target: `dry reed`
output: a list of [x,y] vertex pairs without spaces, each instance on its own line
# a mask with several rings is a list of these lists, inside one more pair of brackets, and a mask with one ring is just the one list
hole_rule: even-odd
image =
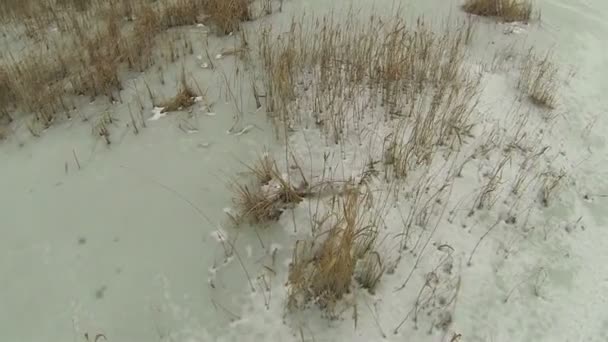
[[[171,0],[162,2],[152,2],[145,0],[56,0],[40,1],[28,0],[18,1],[9,0],[0,2],[0,23],[8,34],[20,36],[24,32],[24,41],[29,47],[18,55],[4,54],[0,57],[0,104],[2,108],[1,118],[33,114],[38,126],[47,127],[57,118],[57,114],[68,113],[70,100],[75,95],[86,95],[92,97],[105,96],[111,101],[121,100],[122,81],[120,76],[124,66],[137,71],[143,71],[155,63],[154,51],[156,38],[162,31],[175,26],[191,25],[206,19],[221,27],[224,32],[235,30],[241,20],[250,20],[249,1],[187,0]],[[61,39],[49,39],[49,34],[54,31],[60,31]],[[203,18],[203,8],[208,10]]]
[[524,59],[523,64],[520,70],[520,76],[518,84],[518,89],[536,105],[553,110],[557,103],[558,80],[557,76],[559,71],[556,65],[552,61],[549,51],[544,57],[537,56],[531,48],[528,54]]
[[[362,255],[358,254],[361,241],[371,237],[374,242],[377,233],[373,218],[365,208],[368,195],[363,193],[356,187],[350,185],[340,198],[334,198],[334,203],[338,203],[322,221],[320,229],[321,233],[318,237],[323,237],[322,242],[301,240],[296,245],[290,266],[288,279],[289,291],[287,304],[289,309],[293,310],[303,308],[312,301],[332,315],[336,313],[334,309],[341,298],[352,290],[353,279],[357,278],[363,287],[373,290],[376,286],[383,272],[383,268],[378,254],[371,251]],[[372,255],[377,255],[379,259],[373,260]]]
[[285,209],[301,201],[303,197],[307,195],[307,190],[304,184],[296,188],[279,172],[276,162],[271,156],[265,154],[257,158],[253,165],[247,167],[251,173],[256,177],[257,182],[254,184],[244,184],[241,182],[234,181],[232,187],[234,194],[233,201],[236,207],[237,215],[232,217],[236,224],[247,222],[257,224],[277,220]]
[[211,23],[217,27],[220,34],[228,34],[239,30],[240,24],[242,22],[251,20],[251,16],[249,0],[204,0],[202,6],[204,12]]
[[185,71],[182,76],[179,89],[176,95],[172,98],[160,104],[159,106],[162,107],[161,113],[173,112],[185,109],[191,107],[195,103],[197,95],[191,88],[187,83],[185,75]]
[[[395,176],[403,177],[415,166],[429,163],[438,148],[446,147],[456,149],[470,133],[471,125],[469,118],[477,104],[479,77],[470,73],[464,64],[465,46],[473,31],[473,22],[469,21],[454,29],[446,29],[442,32],[435,32],[421,19],[412,26],[408,25],[398,15],[384,21],[372,16],[367,23],[362,25],[350,18],[341,24],[330,17],[324,17],[307,22],[303,19],[294,19],[290,30],[276,39],[272,39],[272,31],[269,27],[262,31],[260,53],[265,72],[266,108],[274,122],[280,121],[279,127],[316,124],[331,142],[340,143],[346,134],[361,134],[361,126],[382,120],[393,120],[395,129],[387,139],[387,164],[393,165]],[[383,111],[382,117],[374,114],[377,110]]]

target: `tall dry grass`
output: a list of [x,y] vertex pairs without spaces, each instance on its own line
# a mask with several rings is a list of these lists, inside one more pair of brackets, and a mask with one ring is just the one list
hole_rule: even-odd
[[163,14],[161,20],[162,26],[166,28],[188,25],[192,25],[197,23],[203,7],[204,1],[198,0],[175,0],[172,2],[168,2],[162,10]]
[[12,88],[12,81],[9,77],[9,71],[5,66],[0,64],[0,123],[11,122],[13,117],[10,114],[11,106],[14,101],[15,95]]
[[366,126],[382,121],[393,121],[394,131],[386,137],[385,163],[393,166],[395,176],[404,177],[414,166],[429,163],[437,149],[446,147],[456,149],[469,134],[472,124],[469,119],[477,104],[479,76],[470,72],[464,61],[466,44],[472,33],[472,22],[436,31],[421,19],[410,25],[397,15],[383,21],[373,16],[363,24],[352,17],[344,22],[339,22],[330,16],[310,19],[293,19],[290,31],[275,38],[271,28],[264,29],[261,35],[260,55],[264,65],[266,109],[273,120],[281,122],[277,126],[317,125],[331,142],[340,143],[345,136],[362,134]]
[[558,80],[558,74],[559,70],[552,60],[550,51],[543,56],[539,56],[531,48],[528,53],[524,58],[520,71],[520,75],[517,87],[521,92],[525,96],[533,103],[541,107],[552,109],[556,106],[559,87]]
[[35,119],[45,127],[51,124],[57,113],[68,111],[64,95],[64,85],[62,81],[67,73],[67,64],[44,53],[33,53],[11,63],[4,67],[6,78],[3,82],[2,88],[7,90],[4,100],[4,106],[18,106],[21,110],[35,113]]
[[131,49],[128,50],[127,61],[130,67],[139,71],[143,71],[152,65],[153,63],[152,55],[154,46],[154,38],[162,31],[161,20],[162,13],[158,9],[148,6],[143,6],[139,11],[138,19],[133,23],[133,33],[132,38],[129,42]]
[[210,22],[217,27],[218,31],[223,34],[228,34],[239,30],[240,24],[241,22],[248,21],[252,19],[249,0],[202,0],[202,7],[205,14]]
[[[7,34],[22,37],[31,48],[13,56],[11,50],[0,56],[0,104],[3,108],[1,117],[15,117],[24,113],[34,113],[36,121],[47,127],[61,113],[69,113],[69,99],[76,95],[84,95],[92,97],[105,96],[111,101],[119,101],[122,87],[121,73],[127,68],[136,71],[144,71],[156,62],[154,54],[158,34],[172,27],[195,24],[202,21],[210,22],[222,28],[222,34],[236,29],[240,21],[250,19],[249,1],[189,0],[171,0],[160,2],[144,0],[28,0],[18,1],[9,0],[0,2],[0,23]],[[59,31],[62,39],[50,38],[53,31]]]
[[374,251],[377,235],[377,217],[369,208],[369,195],[353,184],[350,184],[341,196],[332,198],[328,213],[319,223],[319,233],[315,240],[302,240],[298,241],[294,250],[289,270],[288,281],[289,288],[287,305],[289,309],[294,310],[304,307],[309,303],[313,302],[333,316],[336,312],[336,306],[340,300],[353,289],[355,279],[363,287],[372,290],[376,287],[384,271],[380,255]]

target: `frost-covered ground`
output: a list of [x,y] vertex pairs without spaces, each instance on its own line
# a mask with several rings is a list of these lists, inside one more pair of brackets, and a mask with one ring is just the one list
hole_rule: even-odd
[[[605,52],[608,8],[602,1],[579,3],[549,0],[537,2],[542,12],[541,25],[507,25],[481,19],[464,65],[472,74],[481,75],[479,102],[469,119],[475,124],[456,152],[439,148],[431,162],[399,182],[385,176],[383,141],[395,128],[394,121],[383,121],[384,112],[368,103],[356,129],[351,126],[338,146],[313,126],[295,122],[288,144],[310,184],[321,178],[360,182],[369,160],[377,161],[378,174],[366,181],[374,200],[371,212],[382,214],[377,249],[387,269],[373,295],[356,287],[342,302],[344,311],[332,321],[314,306],[297,313],[286,312],[287,274],[296,239],[311,239],[311,213],[326,211],[326,202],[310,196],[271,225],[233,227],[224,212],[233,210],[227,183],[247,169],[238,160],[252,161],[265,144],[281,165],[285,159],[284,145],[274,140],[273,130],[248,94],[244,118],[233,135],[226,132],[233,126],[235,107],[222,96],[223,76],[199,66],[198,53],[185,57],[214,106],[196,103],[193,118],[186,113],[170,114],[152,122],[137,136],[126,125],[129,110],[123,105],[90,104],[80,110],[86,118],[108,110],[123,120],[111,127],[113,140],[109,148],[90,135],[91,123],[77,120],[48,129],[39,140],[17,133],[0,146],[2,229],[0,268],[0,338],[9,341],[79,341],[102,332],[109,341],[369,341],[608,341],[608,313],[605,308],[608,283],[606,216],[606,142],[604,138],[608,58]],[[517,60],[506,57],[496,67],[494,56],[523,55],[527,46],[552,49],[561,74],[557,107],[550,114],[517,97]],[[351,2],[285,1],[284,11],[262,20],[285,32],[293,15],[323,15],[333,6],[343,11]],[[402,5],[411,19],[422,15],[436,22],[464,17],[455,2],[415,1]],[[170,94],[175,83],[159,84],[152,70],[145,76],[161,94]],[[375,13],[389,14],[393,1],[375,1]],[[543,187],[560,179],[546,206],[542,198]],[[489,184],[495,187],[480,210],[477,202]],[[352,1],[353,8],[371,11],[369,1]],[[210,54],[215,55],[227,41],[211,41]],[[301,89],[299,108],[307,114],[306,90]],[[221,60],[230,76],[231,56]],[[515,193],[512,186],[522,179],[522,186]],[[166,78],[178,74],[176,64]],[[196,36],[203,28],[188,28]],[[248,26],[255,33],[260,22]]]

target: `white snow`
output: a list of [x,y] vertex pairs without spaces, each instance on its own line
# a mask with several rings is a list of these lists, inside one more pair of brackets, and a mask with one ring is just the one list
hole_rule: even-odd
[[[252,130],[264,124],[263,113],[255,114],[253,96],[245,96],[243,111],[249,126],[224,134],[234,124],[232,104],[218,105],[196,132],[184,134],[163,117],[162,108],[154,107],[149,121],[158,121],[134,137],[122,126],[113,128],[113,146],[101,149],[90,135],[90,127],[76,119],[67,126],[52,126],[37,140],[21,135],[0,144],[0,209],[3,237],[0,241],[0,341],[69,341],[104,334],[109,341],[287,341],[368,341],[515,342],[608,341],[608,217],[606,210],[608,191],[606,128],[608,56],[605,52],[608,8],[603,0],[538,2],[543,14],[541,24],[499,24],[481,19],[467,57],[467,70],[482,75],[480,101],[469,120],[475,125],[456,150],[440,146],[425,165],[418,166],[399,182],[386,173],[384,139],[395,132],[396,120],[384,120],[385,109],[369,105],[361,118],[352,107],[367,103],[363,98],[351,99],[345,113],[344,135],[337,144],[315,125],[310,93],[298,88],[299,122],[291,122],[287,144],[274,142],[271,128]],[[341,311],[334,320],[315,305],[291,313],[285,308],[290,289],[287,276],[297,240],[311,240],[313,223],[334,210],[329,200],[341,185],[324,189],[329,196],[310,196],[283,212],[277,223],[233,227],[226,214],[234,215],[228,184],[244,170],[240,162],[252,161],[268,145],[284,177],[299,186],[301,171],[285,167],[296,159],[310,185],[330,181],[363,183],[370,199],[362,217],[379,216],[377,249],[386,270],[373,294],[357,286],[338,303]],[[528,47],[551,48],[560,67],[559,103],[551,113],[536,107],[517,93],[518,57]],[[245,26],[253,35],[264,23],[272,23],[278,32],[288,32],[293,15],[326,13],[343,1],[285,1],[283,12]],[[459,1],[407,1],[407,16],[436,18],[465,15],[458,10]],[[225,96],[224,85],[199,55],[191,55],[191,63],[213,99]],[[353,1],[353,7],[386,13],[394,1]],[[112,104],[121,125],[129,121],[126,105]],[[84,118],[107,109],[96,102],[83,107]],[[217,54],[217,64],[226,69],[233,60]],[[410,120],[403,130],[402,143],[412,135]],[[212,41],[212,45],[233,44],[235,37]],[[278,184],[274,179],[262,189],[275,192]],[[171,66],[166,73],[178,75],[179,66]],[[543,203],[543,191],[551,191],[548,204]],[[565,72],[570,64],[577,67],[576,74]],[[173,92],[153,84],[155,91]],[[370,160],[376,163],[368,178]],[[78,150],[79,167],[72,161]]]
[[166,116],[167,114],[166,112],[162,112],[164,108],[162,107],[154,107],[152,111],[152,113],[153,115],[147,120],[151,121],[155,121],[160,119]]

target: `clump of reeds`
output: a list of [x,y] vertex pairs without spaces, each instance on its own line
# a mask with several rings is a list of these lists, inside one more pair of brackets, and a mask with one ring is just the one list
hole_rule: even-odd
[[[469,72],[464,62],[466,44],[473,32],[473,21],[437,33],[421,19],[411,26],[398,16],[383,20],[372,17],[364,25],[350,18],[341,23],[330,17],[314,18],[311,24],[295,18],[290,30],[274,40],[268,27],[262,32],[260,54],[265,72],[265,90],[266,108],[274,121],[281,121],[280,127],[313,123],[334,143],[339,143],[347,133],[358,133],[362,124],[392,119],[395,130],[387,142],[387,163],[393,166],[397,177],[405,177],[413,167],[430,164],[435,151],[440,148],[457,149],[468,135],[472,126],[469,119],[476,106],[479,92],[479,77]],[[372,117],[374,112],[384,113],[384,118]]]
[[551,59],[551,54],[547,53],[544,57],[540,57],[534,53],[531,48],[529,52],[524,59],[523,64],[520,70],[520,77],[518,83],[518,89],[526,96],[530,99],[532,103],[545,108],[551,109],[555,107],[557,102],[558,82],[558,69]]
[[204,0],[202,6],[204,12],[210,22],[217,27],[218,31],[222,34],[228,34],[239,30],[240,24],[242,22],[251,20],[250,4],[248,0]]
[[192,25],[197,23],[202,8],[202,4],[200,0],[176,0],[168,4],[167,4],[163,11],[162,22],[162,26],[166,28],[176,27],[177,26]]
[[[71,95],[88,95],[92,97],[106,94],[110,100],[115,100],[116,91],[121,90],[121,82],[118,75],[120,65],[124,61],[125,47],[120,21],[115,12],[110,11],[102,15],[99,25],[94,28],[79,17],[69,21],[57,13],[54,19],[57,25],[62,24],[61,29],[66,30],[65,37],[61,42],[52,41],[46,44],[46,49],[41,50],[35,49],[16,57],[9,53],[4,59],[0,80],[0,87],[7,90],[2,92],[10,96],[0,98],[4,107],[24,113],[33,114],[36,125],[43,129],[47,127],[57,118],[57,114],[64,113],[69,117],[69,111],[73,106],[69,105]],[[81,15],[73,11],[80,5],[64,3],[56,6],[67,6],[66,12],[75,16]],[[31,20],[39,20],[36,16],[47,15],[34,11]],[[53,6],[55,2],[48,2],[44,6]]]
[[174,27],[188,25],[192,25],[198,23],[202,12],[202,2],[199,0],[176,0],[167,3],[161,6],[155,6],[148,4],[139,5],[138,15],[134,23],[132,34],[128,38],[128,49],[129,57],[128,59],[129,65],[143,71],[153,63],[151,56],[154,45],[154,39],[161,31]]
[[[359,255],[362,240],[374,241],[377,234],[375,226],[369,219],[365,205],[367,198],[357,187],[350,187],[337,202],[338,203],[323,221],[322,233],[318,236],[323,238],[322,242],[300,240],[296,245],[290,266],[288,279],[289,291],[287,304],[289,309],[297,309],[305,307],[308,303],[313,302],[332,314],[339,300],[352,290],[353,279],[357,278],[361,285],[372,290],[376,287],[383,272],[382,264],[377,253],[370,251]],[[373,254],[378,257],[374,261]]]
[[236,207],[237,213],[232,218],[237,225],[244,222],[255,223],[264,223],[277,220],[285,209],[294,204],[299,203],[306,194],[305,185],[297,187],[293,186],[279,171],[275,160],[267,154],[263,154],[252,166],[246,166],[256,178],[257,182],[254,184],[245,184],[237,182],[233,182],[233,190],[235,193],[233,201]]
[[[141,72],[154,63],[153,52],[155,37],[162,31],[175,26],[195,24],[202,18],[203,7],[209,8],[208,18],[228,31],[237,28],[236,21],[249,19],[248,1],[172,0],[160,3],[143,0],[51,0],[47,1],[27,0],[19,1],[8,0],[0,2],[0,23],[16,26],[16,35],[23,31],[30,38],[37,38],[30,43],[38,44],[53,30],[60,30],[62,41],[47,39],[46,49],[33,48],[31,53],[27,51],[14,57],[9,53],[0,57],[0,104],[3,108],[3,113],[17,110],[21,113],[34,114],[37,126],[48,127],[61,112],[66,112],[72,95],[86,95],[92,98],[105,94],[111,101],[119,100],[122,87],[120,72],[124,66]],[[168,103],[168,110],[191,105],[193,91],[183,88],[172,103]]]
[[120,90],[121,84],[119,76],[119,66],[125,57],[123,53],[124,49],[124,39],[123,34],[119,25],[118,19],[115,15],[111,14],[106,17],[105,29],[99,30],[96,34],[89,38],[85,38],[83,44],[86,49],[89,64],[86,70],[90,88],[85,91],[87,93],[92,93],[93,96],[102,95],[108,96],[110,100],[114,100],[113,91]]
[[251,186],[235,183],[234,187],[235,195],[234,202],[238,212],[237,216],[233,218],[237,224],[247,221],[251,223],[263,223],[278,220],[283,210],[282,204],[277,194],[263,189],[255,185]]
[[161,113],[179,111],[191,107],[195,103],[197,95],[186,82],[185,75],[183,75],[180,83],[180,87],[176,95],[172,98],[160,104],[160,107],[162,107]]
[[265,151],[261,156],[259,156],[252,166],[246,165],[249,170],[256,178],[259,184],[262,185],[268,184],[278,174],[277,169],[276,161]]
[[133,27],[132,39],[128,39],[129,48],[128,52],[129,52],[127,61],[132,68],[136,68],[140,71],[144,70],[152,64],[151,58],[154,38],[161,30],[161,13],[156,9],[150,6],[143,6],[139,11],[138,17],[135,21]]
[[69,109],[64,101],[64,84],[63,79],[67,71],[67,66],[59,60],[55,59],[53,55],[47,54],[32,53],[8,65],[5,70],[6,77],[0,86],[6,90],[3,101],[5,108],[17,107],[24,111],[34,112],[35,118],[45,129],[53,122],[57,113],[65,112]]
[[516,22],[514,21],[528,22],[531,18],[533,14],[533,8],[532,3],[528,0],[467,0],[462,7],[465,12],[482,16],[494,17],[507,22]]

